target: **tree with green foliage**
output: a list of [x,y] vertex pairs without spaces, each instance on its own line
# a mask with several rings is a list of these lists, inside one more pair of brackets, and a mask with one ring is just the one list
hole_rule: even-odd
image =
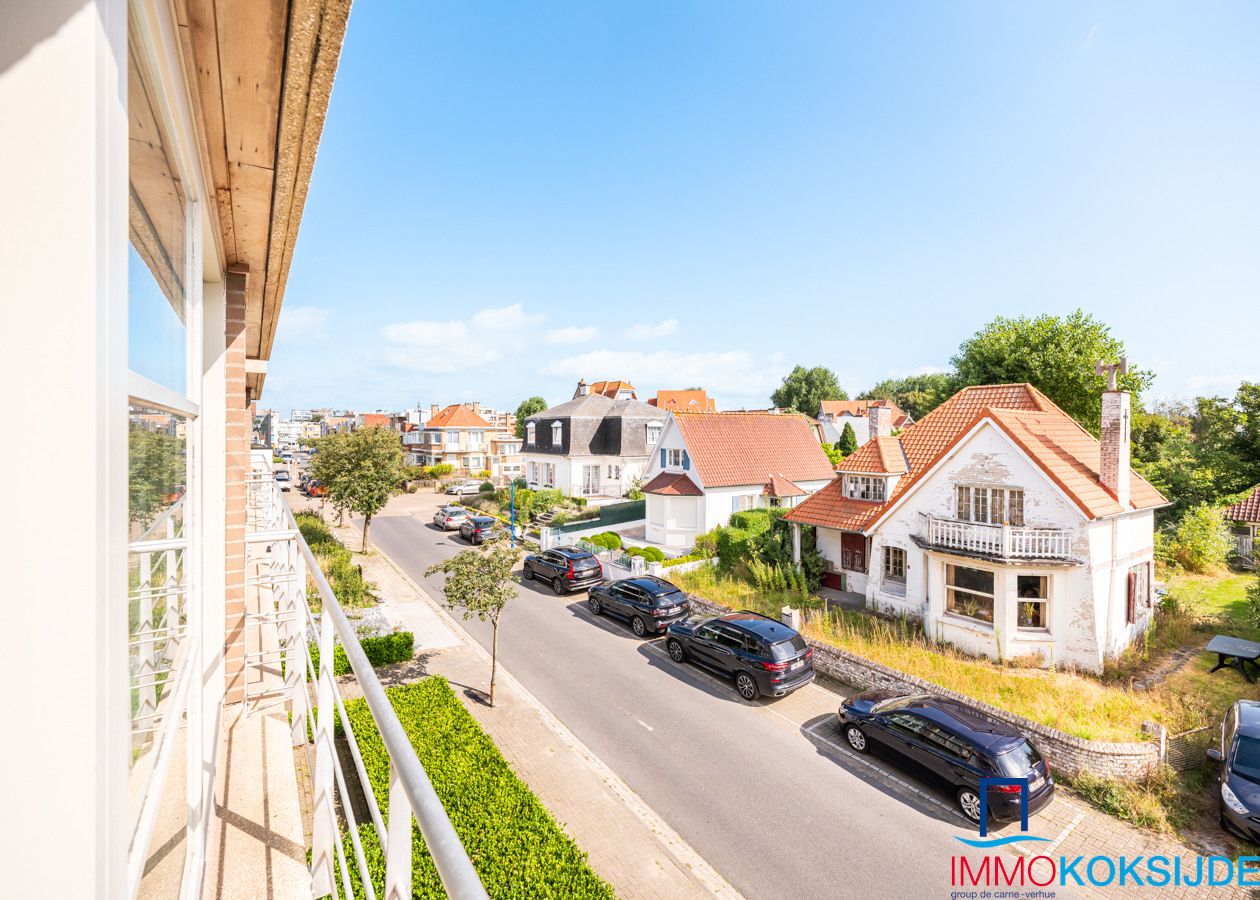
[[132,429],[128,435],[129,497],[129,520],[146,527],[164,510],[172,505],[184,492],[186,480],[186,466],[184,440],[168,433]]
[[925,416],[955,393],[957,389],[955,375],[948,373],[929,373],[897,379],[885,379],[860,395],[858,399],[889,399],[916,421]]
[[1188,571],[1199,573],[1208,573],[1223,567],[1233,547],[1233,542],[1221,508],[1201,503],[1185,513],[1164,542],[1163,554],[1170,561]]
[[821,446],[829,461],[833,468],[839,465],[844,460],[844,455],[838,448],[838,442],[834,445],[828,444],[824,442]]
[[[1116,363],[1126,354],[1123,342],[1112,335],[1108,326],[1079,309],[1065,316],[1042,315],[1034,318],[1025,317],[1009,318],[999,316],[963,343],[952,360],[960,386],[1030,382],[1093,434],[1100,433],[1101,396],[1107,384],[1107,378],[1096,374],[1096,362]],[[1149,371],[1133,369],[1118,378],[1120,387],[1138,393],[1152,382],[1153,375]]]
[[507,604],[517,594],[515,585],[519,579],[512,572],[521,553],[501,541],[491,545],[488,550],[469,549],[428,568],[425,573],[427,578],[440,573],[447,576],[443,586],[444,599],[450,608],[460,610],[466,620],[475,617],[492,625],[492,663],[489,687],[489,705],[494,707],[497,670],[497,652],[500,618]]
[[516,429],[516,437],[523,439],[525,435],[526,420],[530,417],[542,412],[547,409],[547,402],[541,396],[533,396],[519,403],[515,413]]
[[771,396],[771,402],[776,408],[790,409],[812,417],[818,417],[823,400],[848,400],[848,395],[841,387],[835,373],[823,366],[808,368],[798,365],[783,379],[782,383]]
[[841,454],[842,458],[846,457],[858,449],[858,445],[855,433],[851,423],[846,422],[840,436],[839,440],[835,442],[834,449]]
[[405,478],[405,457],[396,432],[384,426],[376,426],[319,439],[317,443],[318,451],[311,463],[312,476],[327,486],[329,500],[338,510],[358,513],[364,517],[362,552],[367,552],[369,530],[372,517],[383,508]]

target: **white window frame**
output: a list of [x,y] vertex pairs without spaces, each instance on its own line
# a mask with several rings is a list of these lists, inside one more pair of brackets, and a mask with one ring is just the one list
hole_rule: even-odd
[[978,524],[1024,526],[1025,490],[1021,487],[1010,487],[1006,485],[966,482],[954,484],[955,518],[960,521],[974,522]]
[[649,449],[653,448],[660,439],[664,427],[663,423],[647,423],[645,427],[645,432],[646,444]]
[[563,427],[561,421],[554,421],[551,426],[551,433],[552,447],[555,448],[562,446],[563,440]]
[[[1052,579],[1048,574],[1026,573],[1014,573],[1016,589],[1015,601],[1016,605],[1014,619],[1017,630],[1022,632],[1045,633],[1050,632],[1050,626],[1052,609],[1051,604]],[[1040,626],[1020,624],[1021,606],[1024,602],[1042,605],[1041,617],[1045,624]],[[1032,577],[1040,579],[1042,595],[1035,598],[1019,597],[1019,578]]]
[[667,448],[666,467],[679,469],[683,468],[684,462],[684,450],[676,448]]
[[[965,566],[946,563],[945,574],[946,611],[950,615],[976,622],[986,626],[992,627],[995,623],[997,604],[996,590],[997,586],[997,573],[992,570],[976,566]],[[988,593],[970,588],[959,587],[951,583],[950,578],[953,569],[970,569],[976,571],[986,572],[993,579],[994,593]],[[964,594],[978,598],[989,598],[990,619],[970,614],[954,605],[955,594]]]
[[883,502],[886,498],[886,479],[878,476],[864,475],[846,475],[846,496],[851,499],[855,499],[878,502]]
[[536,444],[536,423],[532,422],[528,422],[526,425],[526,443],[532,446]]

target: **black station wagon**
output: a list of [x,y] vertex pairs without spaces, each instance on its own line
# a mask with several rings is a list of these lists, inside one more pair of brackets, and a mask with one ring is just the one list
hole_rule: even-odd
[[683,592],[671,582],[654,576],[640,576],[594,586],[588,592],[588,608],[596,616],[606,613],[629,622],[635,635],[641,637],[665,631],[669,624],[688,617],[691,605]]

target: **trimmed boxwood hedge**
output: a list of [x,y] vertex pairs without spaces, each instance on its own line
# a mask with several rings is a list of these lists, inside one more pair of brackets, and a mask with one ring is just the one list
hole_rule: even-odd
[[[529,900],[536,898],[614,898],[612,888],[590,868],[584,852],[568,837],[522,780],[514,773],[488,735],[462,705],[445,679],[435,675],[422,681],[385,689],[429,778],[490,897]],[[390,762],[365,702],[359,698],[345,704],[363,756],[367,773],[383,814],[387,817]],[[417,826],[413,825],[413,897],[426,899],[447,897]],[[369,822],[358,829],[378,896],[383,896],[384,860],[374,827]],[[356,896],[363,896],[355,865],[350,866]]]
[[[414,634],[409,631],[399,631],[387,635],[361,638],[360,643],[369,661],[374,668],[412,659],[414,652]],[[333,673],[338,676],[351,673],[351,668],[343,647],[338,643],[334,648]],[[313,667],[318,671],[319,661],[319,653],[317,645],[312,642],[310,649]]]

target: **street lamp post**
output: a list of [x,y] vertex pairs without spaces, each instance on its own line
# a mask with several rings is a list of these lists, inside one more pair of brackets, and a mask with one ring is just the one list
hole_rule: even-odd
[[515,478],[511,480],[510,495],[511,499],[510,506],[511,511],[510,532],[510,545],[513,550],[515,547],[515,530],[516,526],[515,521]]

